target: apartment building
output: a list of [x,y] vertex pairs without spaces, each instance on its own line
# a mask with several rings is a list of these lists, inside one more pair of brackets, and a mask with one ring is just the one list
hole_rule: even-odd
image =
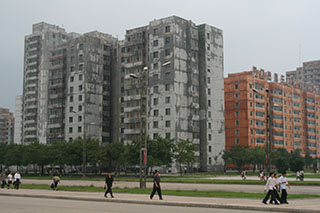
[[23,107],[22,109],[23,103],[23,96],[21,95],[17,96],[16,95],[15,104],[15,114],[14,131],[14,143],[17,144],[22,144],[22,120],[23,118],[22,113]]
[[48,101],[47,97],[48,91],[48,74],[50,51],[58,45],[66,42],[66,33],[64,29],[57,26],[41,22],[32,26],[32,34],[25,36],[24,59],[23,97],[22,120],[22,142],[25,144],[35,141],[39,141],[41,143],[47,143],[47,113]]
[[303,155],[308,151],[313,158],[318,158],[320,154],[319,143],[319,106],[320,96],[311,92],[307,92],[289,85],[284,80],[283,75],[279,83],[277,74],[271,82],[271,73],[259,70],[254,67],[252,71],[230,74],[225,79],[225,108],[226,148],[227,150],[234,145],[262,146],[263,147],[270,143],[273,149],[283,148],[290,152],[296,149],[300,149]]
[[139,139],[140,134],[146,135],[153,140],[159,136],[176,139],[188,139],[199,147],[198,157],[199,167],[201,171],[220,169],[222,165],[221,152],[224,148],[224,122],[223,67],[223,48],[222,31],[209,25],[197,25],[192,22],[175,16],[150,21],[149,25],[133,29],[127,30],[125,40],[120,43],[120,49],[119,53],[121,74],[120,79],[121,90],[120,106],[120,140],[128,143],[135,139]]
[[14,118],[13,113],[8,110],[10,109],[4,108],[0,108],[0,143],[13,144],[14,136]]
[[315,60],[317,61],[312,61],[304,62],[302,66],[297,68],[293,71],[290,71],[286,72],[286,74],[287,82],[295,87],[303,89],[305,91],[320,93],[320,60]]

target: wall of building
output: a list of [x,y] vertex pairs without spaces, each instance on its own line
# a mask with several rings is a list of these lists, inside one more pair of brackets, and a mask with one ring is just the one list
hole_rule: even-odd
[[20,96],[16,96],[15,103],[15,114],[14,131],[14,143],[17,144],[22,144],[22,101],[23,99],[21,94]]

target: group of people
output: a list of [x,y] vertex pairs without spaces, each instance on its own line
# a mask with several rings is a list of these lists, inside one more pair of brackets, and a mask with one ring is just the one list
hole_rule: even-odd
[[0,177],[1,187],[2,189],[6,187],[8,188],[6,189],[12,189],[14,188],[18,190],[21,183],[21,175],[19,169],[13,176],[13,173],[12,172],[8,172],[8,174],[3,170]]
[[[268,192],[262,202],[266,205],[268,201],[271,196],[270,202],[268,203],[277,205],[282,204],[288,204],[287,199],[287,187],[291,188],[290,187],[290,185],[288,183],[286,176],[286,172],[282,172],[282,176],[279,178],[278,178],[276,173],[272,172],[271,172],[265,186],[264,192],[268,191]],[[278,192],[280,192],[281,190],[281,197],[280,197]]]
[[[150,196],[150,199],[153,199],[154,196],[157,191],[160,200],[163,200],[161,191],[160,182],[160,176],[159,171],[155,170],[154,175],[153,185],[153,189]],[[113,198],[114,198],[112,190],[112,186],[114,181],[113,177],[110,171],[109,171],[105,179],[104,189],[106,189],[104,196],[105,197],[107,198],[108,197],[108,193],[110,193],[112,199]]]

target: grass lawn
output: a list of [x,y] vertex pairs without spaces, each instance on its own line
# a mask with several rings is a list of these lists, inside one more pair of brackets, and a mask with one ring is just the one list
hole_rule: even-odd
[[[199,183],[226,184],[248,184],[261,185],[265,184],[265,181],[255,180],[228,180],[210,179],[206,179],[203,177],[185,176],[179,177],[181,176],[175,176],[173,177],[169,176],[160,177],[162,182],[179,183]],[[83,178],[79,177],[66,177],[68,176],[60,178],[63,180],[73,180],[94,181],[103,181],[106,179],[103,177],[87,177]],[[291,186],[292,185],[309,185],[320,186],[320,181],[290,181]],[[115,177],[116,182],[117,181],[121,181],[138,182],[140,178],[132,177]],[[52,177],[48,176],[23,176],[24,179],[52,179]],[[153,178],[147,178],[147,182],[152,182]]]
[[[178,190],[162,190],[164,195],[186,196],[201,197],[212,197],[235,198],[258,198],[262,199],[265,195],[264,193],[256,193],[238,192],[216,191],[202,191],[194,190],[190,191]],[[59,186],[58,189],[62,191],[71,191],[94,192],[102,192],[106,191],[102,187],[84,186]],[[119,193],[142,194],[150,194],[152,190],[151,188],[144,189],[134,188],[131,189],[127,188],[113,188],[113,193]],[[50,186],[41,184],[22,184],[20,188],[27,189],[35,189],[50,190]],[[294,199],[315,198],[320,198],[320,195],[312,194],[289,194],[287,199]]]

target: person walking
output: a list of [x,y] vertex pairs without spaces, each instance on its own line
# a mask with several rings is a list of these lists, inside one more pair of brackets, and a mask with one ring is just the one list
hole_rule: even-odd
[[160,182],[160,178],[159,171],[155,170],[154,180],[152,194],[151,192],[150,199],[153,199],[153,197],[156,191],[157,191],[158,195],[160,200],[163,200],[161,191]]
[[112,191],[112,185],[114,180],[112,175],[110,171],[109,171],[105,180],[104,188],[105,190],[107,186],[107,189],[104,195],[107,199],[107,194],[110,193],[112,199],[113,198],[114,198]]
[[6,178],[6,174],[5,170],[3,170],[0,177],[1,185],[2,190],[5,186],[6,184],[7,186]]
[[290,188],[290,184],[289,186],[286,176],[286,172],[282,172],[282,176],[279,178],[281,193],[281,202],[284,204],[290,204],[287,201],[287,192],[286,190],[288,185],[288,188]]
[[9,188],[12,189],[13,189],[13,177],[11,172],[9,172],[7,179],[8,179],[7,186],[8,190]]
[[274,179],[274,174],[275,173],[271,172],[268,179],[264,189],[265,193],[268,189],[268,192],[262,202],[265,204],[267,204],[267,202],[270,196],[271,196],[271,202],[274,202],[274,204],[278,205],[280,204],[276,201],[275,197],[274,190],[273,190],[275,185],[274,184],[273,177]]
[[58,174],[56,173],[54,173],[53,176],[53,181],[51,189],[52,188],[55,192],[57,189],[59,181],[60,183],[60,178]]
[[[275,198],[276,200],[280,202],[280,204],[282,204],[281,199],[278,193],[279,189],[280,189],[279,186],[280,188],[280,183],[278,177],[276,173],[274,173],[274,179],[273,177],[274,185],[274,189],[273,187]],[[270,203],[273,203],[271,200]]]
[[15,173],[14,178],[14,188],[18,190],[19,188],[20,183],[21,185],[21,175],[19,170]]

